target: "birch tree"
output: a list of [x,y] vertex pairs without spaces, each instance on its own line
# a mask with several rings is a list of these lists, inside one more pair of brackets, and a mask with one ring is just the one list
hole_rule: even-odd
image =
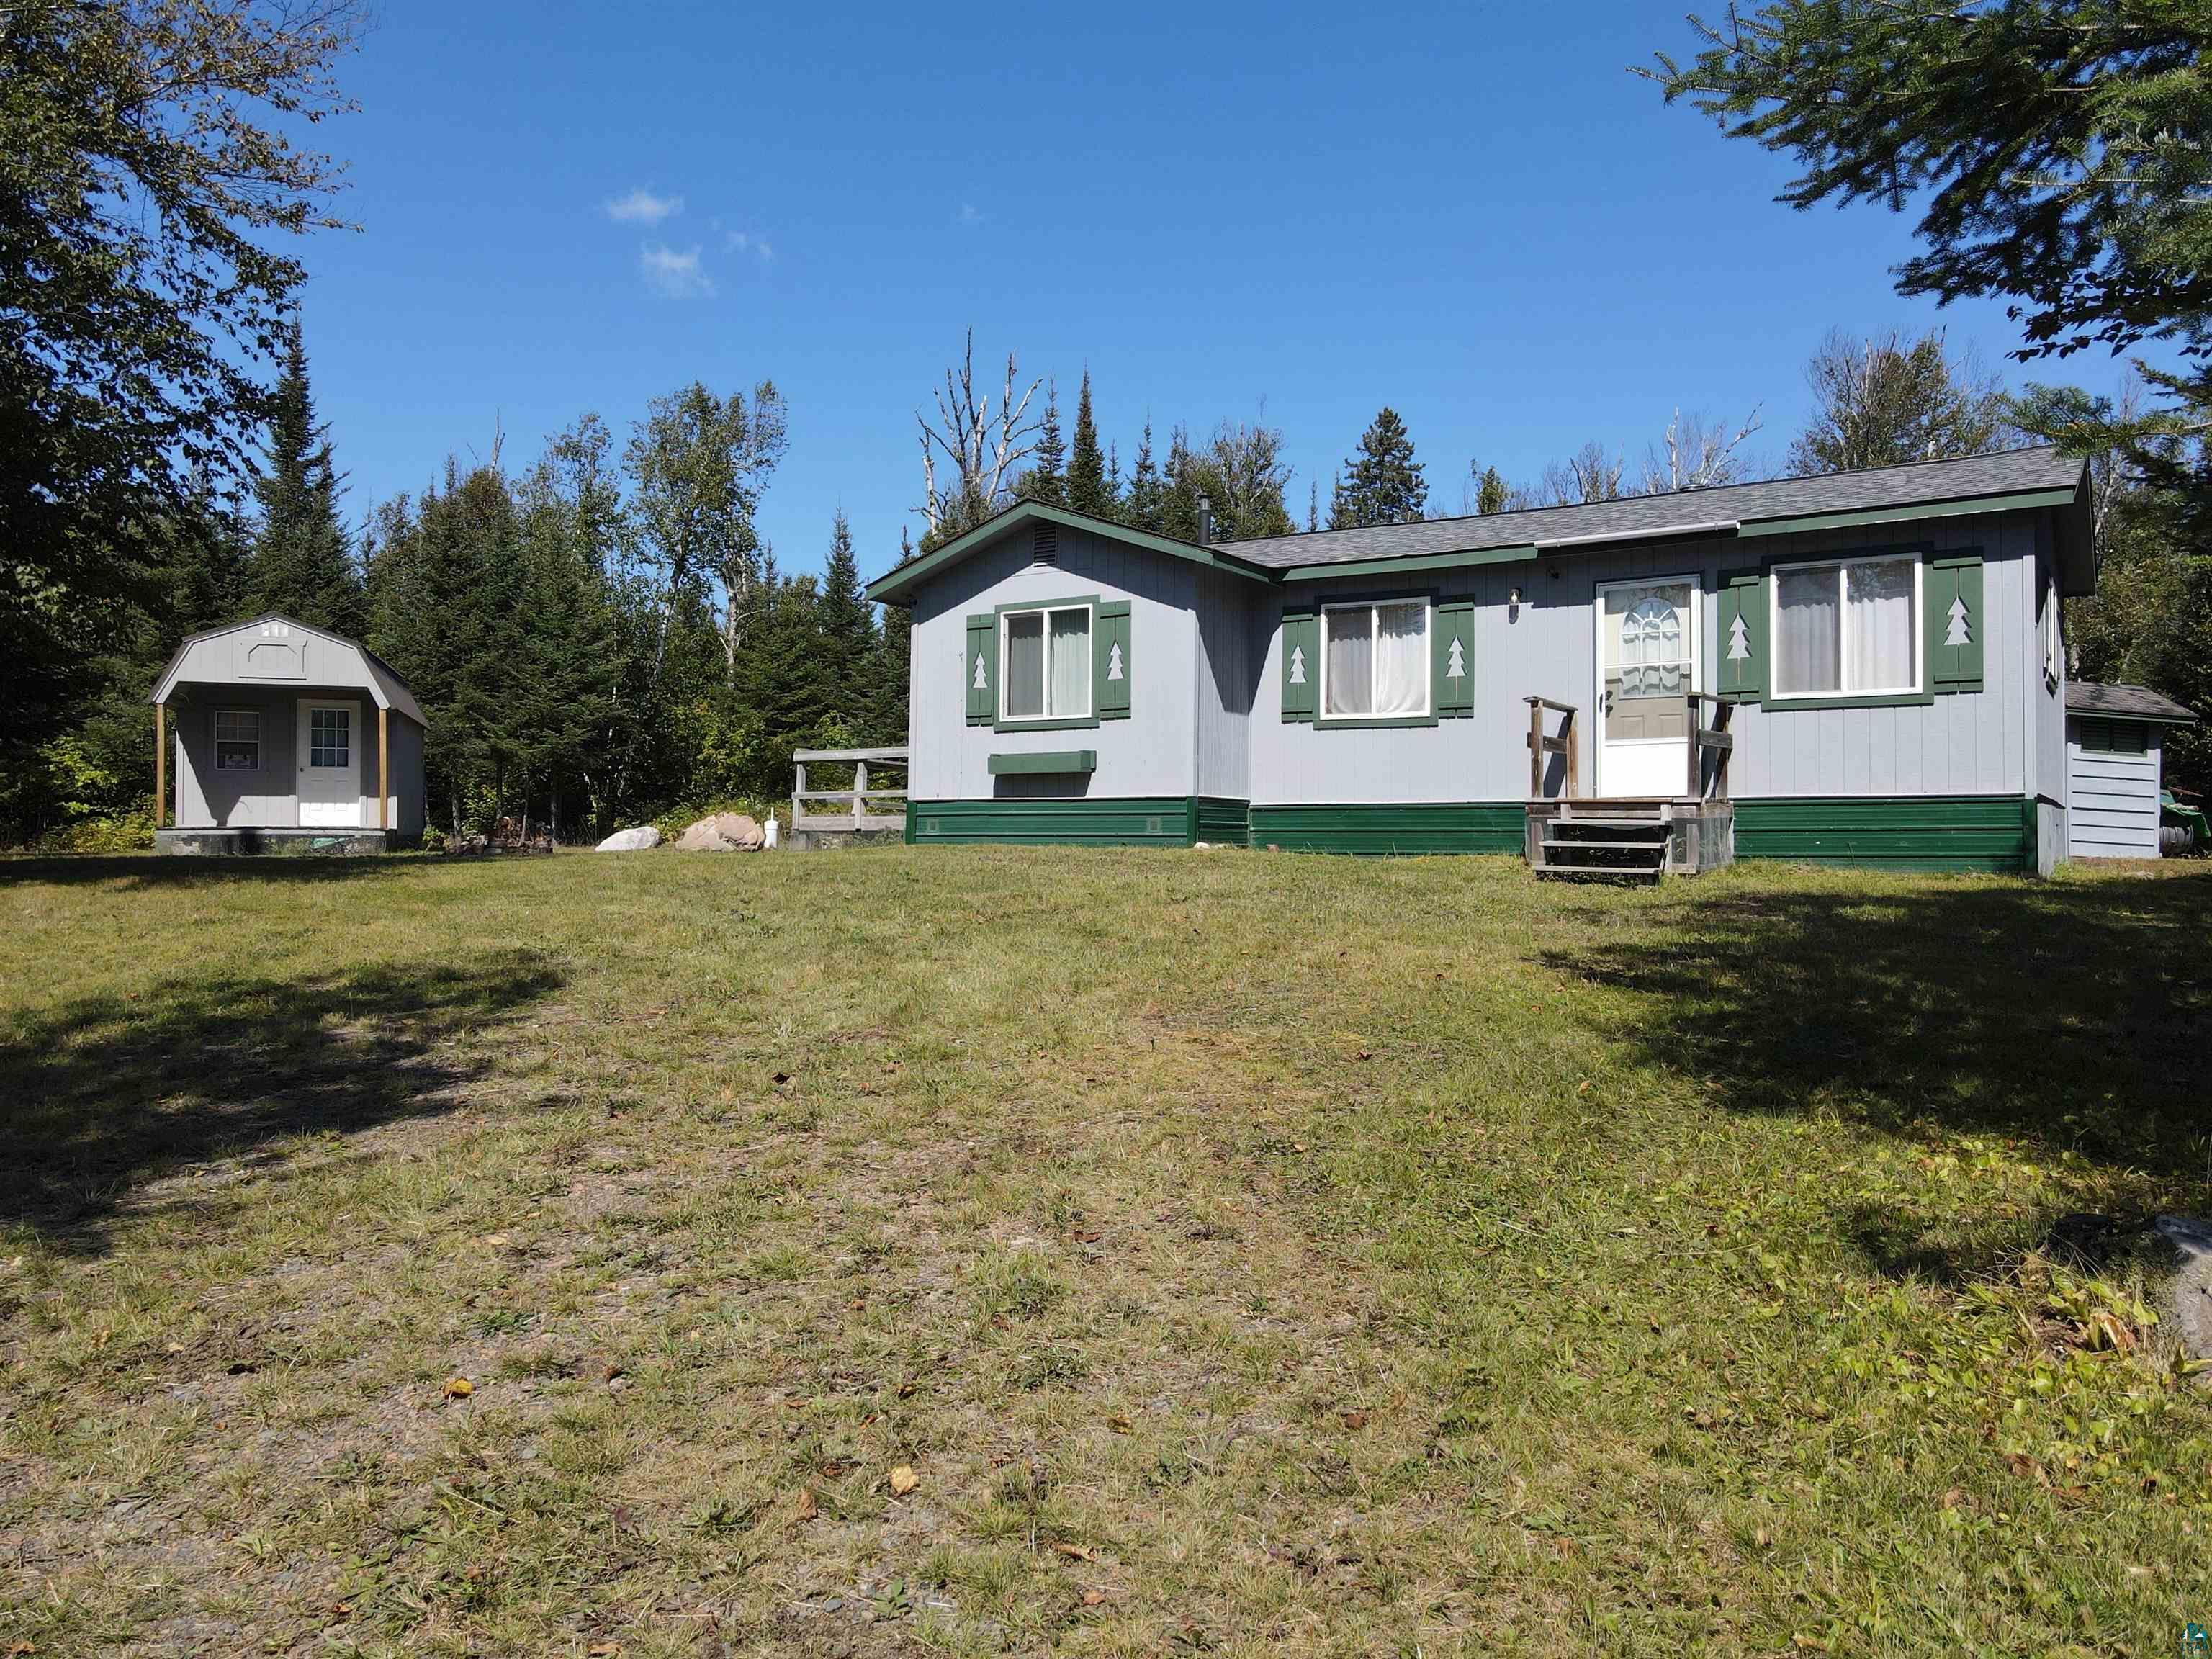
[[921,506],[927,526],[923,550],[957,536],[988,517],[1004,502],[1019,464],[1035,453],[1038,427],[1026,414],[1042,380],[1033,380],[1016,400],[1017,359],[1011,351],[1006,357],[1003,386],[995,402],[987,384],[979,393],[973,363],[973,329],[967,331],[961,362],[946,371],[944,386],[935,392],[936,420],[916,410],[926,490]]

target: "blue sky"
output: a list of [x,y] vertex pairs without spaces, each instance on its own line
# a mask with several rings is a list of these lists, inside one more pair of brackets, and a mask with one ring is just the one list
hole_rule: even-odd
[[1262,417],[1287,434],[1297,515],[1385,402],[1405,415],[1439,505],[1455,511],[1471,456],[1523,481],[1594,436],[1639,459],[1677,405],[1734,419],[1764,405],[1755,449],[1777,462],[1807,413],[1802,363],[1831,325],[1867,331],[1942,323],[2000,372],[2113,386],[2120,368],[2101,356],[2025,371],[2003,359],[2018,336],[1997,304],[1936,308],[1893,295],[1887,270],[1911,251],[1909,222],[1872,207],[1797,214],[1771,200],[1790,170],[1626,72],[1690,39],[1677,8],[1631,0],[1553,5],[981,8],[386,2],[343,76],[362,110],[321,131],[352,169],[342,209],[361,228],[313,240],[305,313],[319,398],[349,478],[349,513],[433,479],[448,452],[527,465],[548,434],[593,410],[622,437],[651,398],[699,378],[722,392],[771,377],[789,402],[792,445],[760,518],[786,568],[817,568],[842,504],[868,574],[890,563],[921,490],[914,417],[972,323],[979,355],[1058,379],[1066,420],[1087,364],[1103,430],[1130,461],[1140,426]]

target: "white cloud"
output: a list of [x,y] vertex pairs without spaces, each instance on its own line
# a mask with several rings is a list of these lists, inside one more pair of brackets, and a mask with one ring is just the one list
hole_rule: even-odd
[[684,205],[682,197],[658,197],[642,186],[633,189],[624,196],[609,200],[604,206],[607,215],[615,221],[654,225],[681,212]]
[[963,202],[961,205],[957,218],[959,224],[965,226],[978,225],[983,222],[984,215],[973,203]]
[[729,231],[725,237],[725,247],[731,252],[750,255],[763,264],[771,262],[775,256],[774,248],[766,237],[743,231]]
[[662,243],[648,243],[641,247],[640,269],[649,286],[665,296],[678,299],[713,297],[715,285],[702,266],[700,248],[694,246],[680,252]]

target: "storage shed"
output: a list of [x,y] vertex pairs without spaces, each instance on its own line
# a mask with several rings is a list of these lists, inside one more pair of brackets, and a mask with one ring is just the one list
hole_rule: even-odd
[[2172,726],[2196,723],[2197,716],[2185,707],[2148,688],[2075,681],[2067,686],[2068,854],[2073,859],[2159,858],[2163,738]]
[[[284,850],[380,852],[418,841],[425,826],[424,720],[402,677],[359,642],[283,615],[269,614],[185,639],[154,688],[157,768],[156,849],[167,853],[249,853]],[[175,787],[172,816],[167,776],[173,771]]]

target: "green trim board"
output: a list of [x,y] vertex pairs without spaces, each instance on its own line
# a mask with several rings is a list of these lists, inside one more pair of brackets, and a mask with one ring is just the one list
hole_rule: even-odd
[[1097,757],[1095,750],[1000,754],[996,752],[988,757],[988,769],[991,775],[1049,775],[1086,773],[1096,771]]
[[1249,804],[1242,799],[1194,797],[1193,802],[1193,840],[1217,846],[1224,845],[1241,847],[1249,845]]
[[1738,799],[1735,802],[1736,857],[1906,870],[2026,872],[2036,868],[2037,810],[2033,797],[2000,796],[1844,797]]
[[1041,522],[1081,531],[1261,582],[1275,580],[1273,574],[1218,550],[1192,544],[1066,509],[1024,501],[1012,506],[931,552],[921,555],[881,576],[867,586],[866,597],[873,602],[902,605],[909,602],[915,585],[1024,524]]
[[1741,521],[1738,534],[1741,536],[1792,534],[1914,521],[1929,519],[2073,505],[2077,491],[2068,489],[1963,498],[1950,501],[1922,503],[1835,513]]
[[1240,842],[1244,802],[1212,797],[1006,799],[908,801],[905,837],[908,845],[976,844],[1189,847],[1197,840]]
[[1294,851],[1403,856],[1449,854],[1522,854],[1525,848],[1526,809],[1522,802],[1477,802],[1255,805],[1249,810],[1251,847]]

